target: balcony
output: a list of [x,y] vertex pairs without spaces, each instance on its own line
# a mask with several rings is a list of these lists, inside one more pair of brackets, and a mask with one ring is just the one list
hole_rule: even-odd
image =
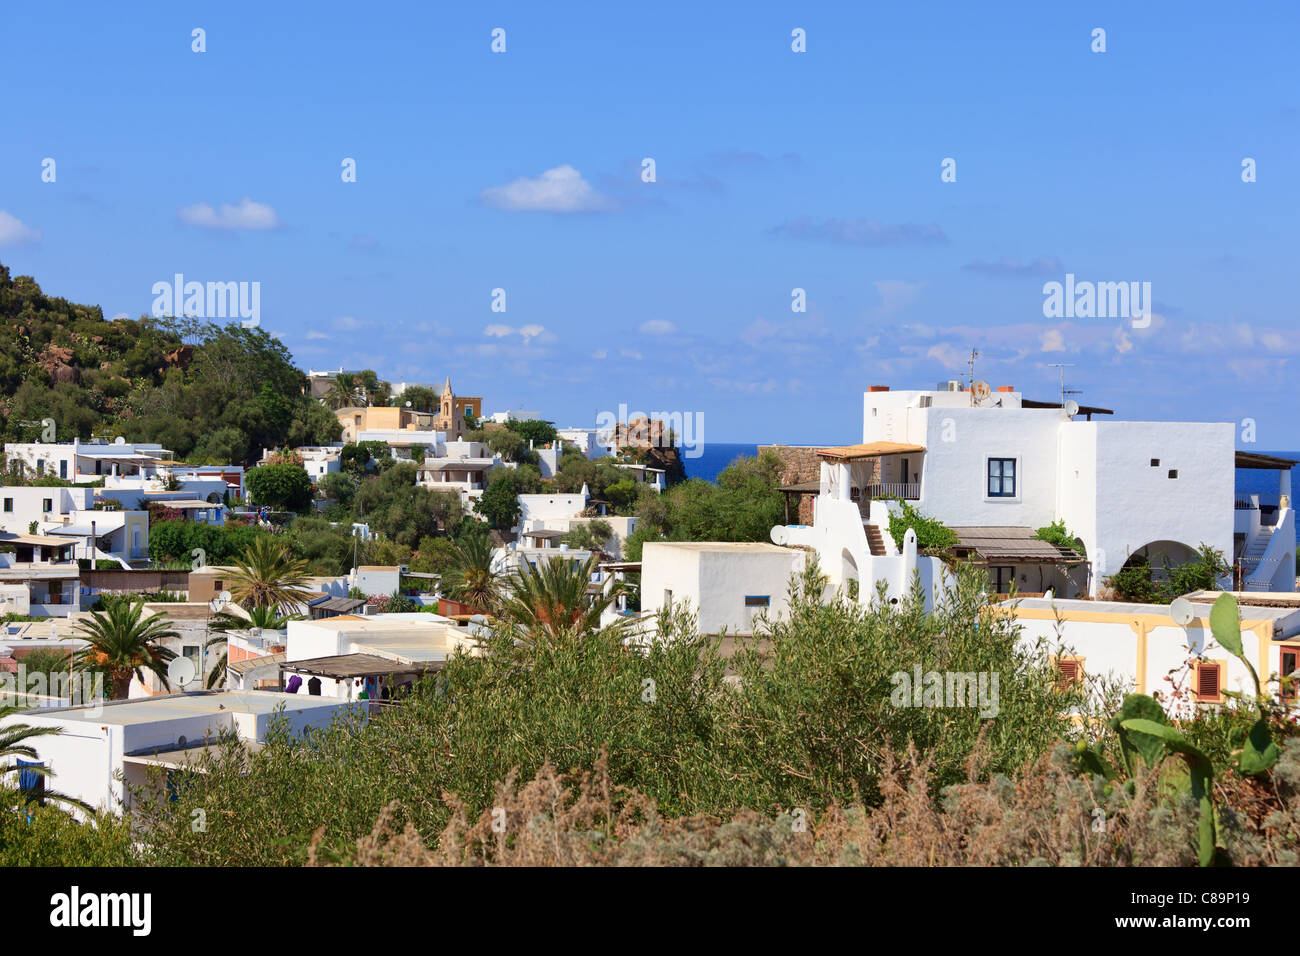
[[872,483],[865,486],[861,492],[861,498],[866,501],[888,499],[919,500],[921,486],[919,482],[899,482],[895,483]]

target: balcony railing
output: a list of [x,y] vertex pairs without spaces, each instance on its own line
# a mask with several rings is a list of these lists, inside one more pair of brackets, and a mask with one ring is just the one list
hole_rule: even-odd
[[862,491],[862,498],[866,500],[877,500],[893,498],[900,498],[906,500],[920,500],[920,482],[902,482],[900,483],[872,483],[864,487]]

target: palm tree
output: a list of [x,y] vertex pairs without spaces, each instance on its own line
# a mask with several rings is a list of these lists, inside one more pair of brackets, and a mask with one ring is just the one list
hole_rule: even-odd
[[89,644],[73,653],[73,664],[79,669],[105,669],[108,673],[110,684],[110,699],[127,699],[132,676],[142,679],[146,670],[155,673],[168,688],[166,664],[177,656],[175,652],[159,644],[163,639],[180,637],[163,615],[155,614],[143,619],[144,599],[133,602],[115,601],[107,603],[104,610],[94,612],[76,625],[76,633],[65,640],[81,639]]
[[448,597],[485,612],[490,612],[495,608],[500,592],[500,574],[493,569],[492,547],[486,534],[471,534],[453,544],[451,563],[441,577],[442,588]]
[[207,685],[209,689],[214,688],[224,675],[228,661],[227,639],[225,631],[254,629],[263,630],[283,630],[289,621],[305,619],[305,615],[299,614],[280,615],[276,609],[264,606],[258,607],[254,606],[246,612],[246,617],[227,611],[220,611],[208,625],[208,630],[218,632],[217,636],[209,638],[203,646],[205,660],[210,647],[223,646],[220,659],[208,675]]
[[357,383],[356,376],[350,373],[341,373],[335,376],[324,397],[327,404],[332,408],[336,409],[354,404],[356,400]]
[[303,602],[306,587],[307,563],[294,557],[286,545],[267,536],[259,536],[250,542],[242,560],[236,562],[229,586],[233,600],[246,609],[262,607],[285,613]]
[[[21,710],[15,705],[0,706],[0,794],[10,790],[5,778],[12,773],[17,783],[26,774],[47,778],[53,773],[42,764],[22,766],[16,762],[20,757],[33,761],[39,760],[38,751],[28,742],[36,737],[61,734],[61,729],[54,727],[36,727],[24,724],[4,724],[7,718]],[[74,806],[92,813],[94,809],[82,801],[64,794],[42,788],[40,797]],[[21,783],[13,789],[21,789]]]
[[540,561],[537,565],[515,571],[506,582],[506,593],[499,603],[499,617],[519,627],[528,640],[556,644],[586,635],[598,629],[604,611],[617,599],[624,586],[619,582],[607,591],[589,593],[588,586],[599,562],[598,556],[594,555],[581,564],[558,557]]

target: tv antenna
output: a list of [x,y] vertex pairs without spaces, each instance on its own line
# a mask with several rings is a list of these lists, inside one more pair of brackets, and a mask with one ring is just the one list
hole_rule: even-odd
[[1065,407],[1068,395],[1073,395],[1082,394],[1081,390],[1077,389],[1067,389],[1065,383],[1064,374],[1064,369],[1068,367],[1075,367],[1074,363],[1052,363],[1047,366],[1060,369],[1060,384],[1061,406]]
[[968,363],[969,367],[968,382],[968,389],[973,388],[974,382],[974,370],[976,358],[981,354],[976,349],[972,347]]

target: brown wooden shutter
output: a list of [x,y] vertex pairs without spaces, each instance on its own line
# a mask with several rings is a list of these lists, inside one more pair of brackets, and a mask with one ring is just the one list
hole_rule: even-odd
[[1221,667],[1218,663],[1201,662],[1195,671],[1195,696],[1200,700],[1206,700],[1217,701],[1221,695]]

